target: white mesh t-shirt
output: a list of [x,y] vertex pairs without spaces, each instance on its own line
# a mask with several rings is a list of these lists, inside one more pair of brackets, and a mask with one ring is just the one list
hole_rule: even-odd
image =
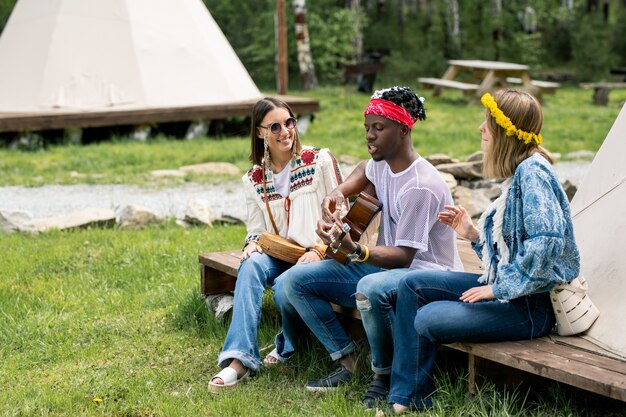
[[386,162],[369,160],[366,166],[366,176],[375,186],[378,199],[383,205],[383,214],[381,220],[377,245],[388,246],[403,246],[417,249],[414,259],[410,267],[412,269],[441,269],[462,271],[463,267],[456,248],[456,236],[454,230],[439,222],[437,216],[444,206],[454,204],[450,192],[442,177],[433,165],[420,156],[407,169],[398,173],[393,173]]

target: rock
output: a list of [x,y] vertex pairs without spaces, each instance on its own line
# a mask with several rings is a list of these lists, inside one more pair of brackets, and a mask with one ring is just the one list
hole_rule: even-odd
[[342,164],[351,165],[357,165],[363,160],[359,158],[351,155],[341,155],[338,159]]
[[484,153],[483,151],[477,151],[475,152],[466,158],[466,162],[481,162],[483,161]]
[[445,172],[439,172],[443,178],[446,184],[451,192],[457,187],[458,183],[453,175]]
[[118,228],[140,228],[152,223],[159,221],[158,216],[147,208],[136,205],[128,205],[121,210],[118,217]]
[[565,180],[562,184],[564,190],[566,194],[569,201],[571,202],[574,196],[577,191],[577,186],[570,181],[569,180]]
[[226,293],[224,294],[210,295],[206,297],[205,302],[209,310],[218,320],[222,320],[225,316],[233,307],[234,298],[231,293]]
[[186,176],[186,173],[179,170],[169,169],[165,169],[161,170],[155,170],[151,171],[150,175],[154,177],[182,177]]
[[227,214],[223,214],[222,216],[218,218],[213,220],[213,223],[225,224],[238,225],[245,225],[245,221],[241,219]]
[[230,163],[220,162],[207,162],[209,163],[204,163],[185,166],[179,168],[179,172],[180,171],[184,173],[209,174],[221,174],[234,175],[239,176],[241,172],[238,167]]
[[78,228],[85,228],[93,226],[100,227],[110,227],[114,225],[116,220],[116,215],[112,210],[91,208],[63,215],[34,220],[32,224],[37,231],[45,231],[51,229],[58,229],[62,230]]
[[594,158],[595,154],[594,152],[587,150],[581,150],[579,151],[571,152],[565,155],[563,159],[571,160],[576,159],[591,160]]
[[454,163],[458,163],[459,161],[450,157],[450,156],[443,154],[434,154],[427,156],[425,159],[433,165],[436,166],[443,164]]
[[462,186],[458,186],[453,195],[456,204],[464,207],[468,212],[472,218],[479,217],[491,202],[491,199],[487,197],[483,191],[479,189],[475,190]]
[[10,211],[6,210],[0,210],[0,232],[9,233],[20,231],[35,231],[31,224],[32,220],[32,214],[26,211],[20,210]]
[[189,201],[185,211],[184,221],[192,225],[204,225],[212,227],[212,220],[210,210],[210,204],[207,200],[201,199],[194,199]]
[[448,173],[453,175],[457,179],[464,179],[469,180],[482,178],[482,161],[478,162],[460,163],[450,163],[438,165],[437,168],[439,171]]

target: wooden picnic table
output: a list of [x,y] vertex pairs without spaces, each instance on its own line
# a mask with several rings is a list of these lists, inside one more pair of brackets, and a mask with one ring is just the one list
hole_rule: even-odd
[[[529,71],[529,66],[521,64],[496,61],[472,60],[448,60],[449,66],[441,78],[418,78],[418,82],[425,88],[430,86],[434,87],[433,95],[438,96],[444,88],[460,89],[465,95],[471,95],[476,101],[485,93],[492,92],[504,86],[516,86],[532,94],[540,100],[543,93],[553,93],[560,84],[551,82],[532,80]],[[460,74],[467,75],[461,82],[458,78]]]

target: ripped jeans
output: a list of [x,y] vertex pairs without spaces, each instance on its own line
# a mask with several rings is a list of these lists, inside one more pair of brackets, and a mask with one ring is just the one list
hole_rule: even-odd
[[[410,270],[406,268],[388,270],[365,263],[350,263],[345,266],[333,260],[326,260],[321,262],[299,264],[292,267],[281,276],[281,285],[276,289],[275,300],[280,311],[287,311],[294,308],[325,348],[333,360],[337,360],[353,352],[355,348],[354,342],[348,336],[338,320],[330,304],[334,303],[345,307],[359,308],[372,353],[372,368],[376,373],[390,374],[393,354],[393,322],[397,287],[400,280]],[[282,318],[284,327],[290,315],[283,314]],[[357,295],[364,300],[357,302]]]

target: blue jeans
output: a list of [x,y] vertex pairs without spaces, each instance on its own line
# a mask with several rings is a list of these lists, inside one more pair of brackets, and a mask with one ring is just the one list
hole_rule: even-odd
[[[297,265],[291,268],[281,277],[281,282],[275,289],[275,301],[281,313],[284,332],[291,327],[295,327],[292,322],[295,318],[302,319],[326,349],[332,360],[337,360],[353,352],[355,348],[354,342],[348,336],[335,315],[330,303],[360,310],[364,326],[372,352],[372,369],[378,373],[390,373],[393,353],[393,326],[397,284],[402,276],[407,273],[409,269],[395,269],[387,270],[364,263],[352,262],[345,266],[333,260]],[[356,301],[356,294],[362,294],[366,300]],[[277,336],[277,347],[282,335]]]
[[[260,357],[258,345],[258,332],[260,325],[263,295],[266,288],[272,288],[279,281],[278,277],[293,265],[274,258],[268,255],[255,252],[240,265],[234,293],[234,302],[231,322],[222,351],[218,358],[218,366],[223,369],[234,359],[238,359],[249,369],[254,372],[263,367]],[[283,343],[291,346],[290,340]],[[291,319],[296,322],[296,317]]]
[[460,302],[459,298],[465,290],[481,285],[476,281],[479,275],[460,272],[438,271],[413,271],[405,276],[399,284],[394,333],[395,347],[391,378],[391,386],[388,402],[424,409],[432,406],[431,394],[435,391],[431,377],[436,354],[437,343],[465,342],[489,342],[530,339],[546,335],[554,326],[555,320],[548,293],[541,293],[520,297],[505,303],[495,300],[489,300],[473,303]]

